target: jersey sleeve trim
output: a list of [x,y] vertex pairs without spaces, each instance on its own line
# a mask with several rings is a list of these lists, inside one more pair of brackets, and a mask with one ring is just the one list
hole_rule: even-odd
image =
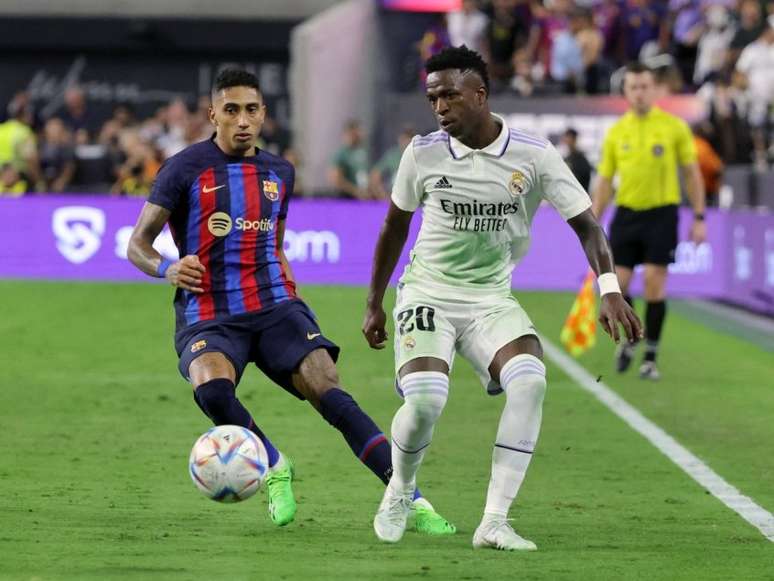
[[579,199],[571,206],[560,213],[565,221],[568,221],[573,218],[579,215],[588,209],[592,207],[591,199],[587,197],[584,201],[584,199]]

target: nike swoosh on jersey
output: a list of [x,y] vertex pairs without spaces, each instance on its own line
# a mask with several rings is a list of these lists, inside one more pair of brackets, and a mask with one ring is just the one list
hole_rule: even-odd
[[307,338],[308,340],[312,340],[317,337],[321,335],[321,333],[312,333],[308,332],[307,334]]
[[225,187],[225,183],[221,185],[210,188],[207,186],[203,186],[202,191],[204,193],[210,193],[215,191],[223,187]]

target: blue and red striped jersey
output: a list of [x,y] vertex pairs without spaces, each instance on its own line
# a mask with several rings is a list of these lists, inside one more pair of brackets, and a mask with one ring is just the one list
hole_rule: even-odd
[[260,310],[296,297],[295,286],[279,259],[278,222],[286,218],[294,183],[295,170],[291,163],[258,148],[254,156],[236,157],[227,155],[210,139],[190,146],[166,161],[159,171],[148,200],[171,211],[169,225],[181,257],[195,253],[206,269],[202,284],[205,293],[197,294],[178,289],[174,299],[178,331],[196,323]]

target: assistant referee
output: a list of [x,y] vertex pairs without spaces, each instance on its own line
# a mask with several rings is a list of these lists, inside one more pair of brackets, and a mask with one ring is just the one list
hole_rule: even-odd
[[[677,244],[678,208],[680,201],[680,172],[682,172],[686,193],[694,212],[691,238],[697,245],[706,239],[706,229],[704,221],[705,193],[691,131],[686,122],[652,105],[657,97],[654,73],[642,63],[633,63],[627,67],[624,79],[624,94],[630,109],[610,129],[605,137],[593,198],[593,211],[599,218],[613,196],[613,177],[617,174],[620,179],[616,194],[616,212],[610,227],[610,240],[620,286],[627,301],[634,304],[628,290],[634,267],[639,264],[644,264],[645,331],[646,345],[639,376],[644,379],[659,380],[660,376],[656,363],[659,342],[666,314],[666,292],[667,266],[674,261]],[[622,344],[616,354],[617,371],[623,372],[628,369],[634,356],[634,345]]]

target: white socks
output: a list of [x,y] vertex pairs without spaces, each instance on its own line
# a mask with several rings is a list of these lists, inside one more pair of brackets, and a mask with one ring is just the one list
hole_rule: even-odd
[[404,403],[394,416],[391,428],[392,443],[391,450],[393,473],[390,484],[396,491],[404,493],[413,492],[415,487],[416,475],[425,452],[431,441],[434,426],[439,417],[448,398],[449,377],[442,372],[414,372],[406,375],[398,381],[404,397]]
[[506,403],[500,419],[492,460],[492,471],[487,496],[484,518],[506,518],[510,507],[523,481],[535,447],[541,423],[543,398],[546,390],[545,366],[538,358],[527,354],[521,354],[509,360],[501,370],[500,383],[506,394]]

